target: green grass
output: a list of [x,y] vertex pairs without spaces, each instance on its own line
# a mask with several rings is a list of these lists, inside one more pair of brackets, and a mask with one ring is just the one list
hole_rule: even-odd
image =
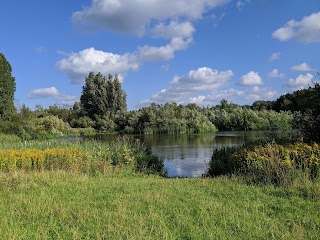
[[231,179],[223,177],[211,179],[168,179],[155,176],[138,175],[133,173],[125,175],[104,175],[90,176],[77,173],[56,172],[32,172],[0,173],[0,235],[2,239],[318,239],[320,226],[320,198],[302,194],[295,188],[277,188],[270,186],[248,186],[239,182],[238,179]]

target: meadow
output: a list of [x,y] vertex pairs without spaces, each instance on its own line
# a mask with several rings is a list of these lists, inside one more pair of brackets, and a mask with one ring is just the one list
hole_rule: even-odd
[[269,185],[265,186],[246,185],[235,178],[220,177],[211,179],[204,178],[186,179],[163,178],[158,176],[132,173],[99,174],[94,176],[85,174],[62,171],[20,172],[0,173],[0,210],[1,214],[0,235],[3,239],[318,239],[320,226],[320,195],[304,195],[297,187],[281,188]]

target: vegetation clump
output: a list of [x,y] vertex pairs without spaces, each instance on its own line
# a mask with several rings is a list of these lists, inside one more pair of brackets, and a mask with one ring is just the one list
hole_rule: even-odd
[[166,172],[164,166],[163,160],[156,156],[146,147],[138,141],[135,141],[124,138],[119,138],[114,141],[108,142],[91,141],[81,142],[47,141],[36,141],[4,143],[0,145],[0,171],[8,172],[17,171],[56,171],[60,170],[70,172],[76,172],[88,174],[103,173],[107,174],[113,171],[129,171],[165,176]]
[[268,143],[264,145],[248,146],[230,148],[226,148],[214,151],[209,167],[208,174],[212,176],[227,174],[234,174],[242,176],[250,183],[262,184],[285,185],[291,185],[295,180],[303,175],[313,181],[319,177],[320,171],[320,150],[319,145],[315,143],[310,145],[305,143],[298,143],[287,145],[281,145],[274,143]]

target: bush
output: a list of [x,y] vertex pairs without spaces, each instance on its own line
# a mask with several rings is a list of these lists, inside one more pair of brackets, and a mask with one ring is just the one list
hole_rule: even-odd
[[285,146],[274,143],[268,143],[264,145],[250,146],[243,147],[239,149],[233,148],[225,148],[214,151],[212,159],[209,164],[208,175],[213,176],[224,174],[240,174],[250,183],[281,185],[289,185],[302,175],[306,175],[310,180],[314,180],[318,178],[320,173],[320,147],[316,144],[309,145],[304,143],[298,143]]
[[22,140],[21,139],[19,136],[11,134],[9,135],[4,134],[0,134],[0,143],[18,142]]
[[81,117],[77,119],[72,119],[70,123],[71,127],[76,128],[88,128],[93,126],[93,120],[90,118],[86,116],[82,117]]

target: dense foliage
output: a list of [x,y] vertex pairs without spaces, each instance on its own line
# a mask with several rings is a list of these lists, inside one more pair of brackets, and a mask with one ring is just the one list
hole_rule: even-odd
[[114,114],[120,111],[126,111],[126,96],[125,92],[121,89],[121,84],[117,76],[114,78],[111,74],[107,78],[100,73],[96,74],[96,75],[92,72],[90,72],[85,82],[80,100],[80,101],[84,115],[89,117],[93,119],[96,117],[102,118],[111,113]]
[[14,94],[16,89],[15,78],[11,75],[12,71],[11,65],[10,64],[2,53],[0,53],[0,117],[3,119],[8,119],[15,113],[14,98]]
[[23,105],[10,121],[0,119],[0,132],[7,134],[15,134],[24,139],[56,137],[68,135],[90,134],[97,132],[111,133],[114,132],[130,134],[132,133],[141,134],[170,134],[193,133],[233,130],[268,130],[291,129],[293,115],[289,112],[278,112],[271,110],[252,110],[250,108],[234,105],[222,109],[220,105],[210,108],[201,108],[195,104],[183,105],[179,105],[175,103],[159,104],[152,103],[149,107],[145,107],[134,111],[119,111],[115,113],[108,113],[101,117],[96,116],[93,118],[84,115],[81,107],[77,103],[71,108],[62,107],[55,105],[46,109],[38,105],[34,111]]
[[275,101],[257,101],[252,105],[253,109],[272,109],[278,112],[283,111],[289,111],[294,113],[293,127],[300,130],[304,136],[305,140],[310,141],[320,142],[320,84],[316,82],[313,86],[311,86],[307,89],[303,89],[286,94],[281,96]]

